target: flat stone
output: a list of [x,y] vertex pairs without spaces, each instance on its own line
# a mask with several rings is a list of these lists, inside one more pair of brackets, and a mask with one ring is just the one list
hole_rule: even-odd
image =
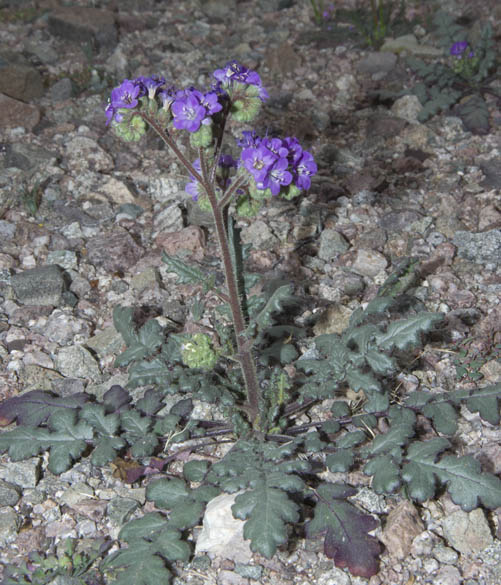
[[391,52],[383,52],[379,51],[377,52],[372,52],[358,62],[356,65],[357,70],[363,73],[374,74],[384,72],[382,73],[387,73],[394,69],[397,62],[397,56]]
[[6,547],[10,543],[14,541],[17,535],[20,524],[20,519],[14,509],[8,506],[0,508],[0,547]]
[[388,38],[384,43],[380,50],[383,52],[387,51],[399,54],[402,53],[406,53],[418,56],[432,56],[439,57],[443,56],[443,50],[432,46],[419,44],[416,38],[413,34],[407,34],[394,39]]
[[443,529],[445,538],[451,546],[463,555],[474,555],[480,552],[493,543],[493,539],[491,531],[482,509],[478,508],[468,513],[460,509],[446,517],[443,521]]
[[320,244],[318,253],[318,257],[326,261],[330,261],[348,250],[350,245],[346,240],[343,235],[334,229],[327,228],[323,230],[320,236]]
[[101,236],[97,236],[89,240],[87,245],[88,261],[95,266],[101,266],[109,272],[122,271],[126,271],[136,263],[143,254],[143,250],[126,230],[117,227],[113,231]]
[[397,116],[406,120],[411,123],[418,123],[418,116],[423,107],[417,96],[413,95],[406,95],[396,100],[391,108],[391,112]]
[[55,358],[57,370],[64,376],[81,378],[87,380],[96,381],[100,379],[101,375],[99,366],[90,352],[81,345],[66,347],[61,348]]
[[54,265],[49,265],[35,268],[13,275],[11,279],[12,287],[18,302],[24,305],[51,306],[58,306],[62,301],[62,295],[65,289],[65,284],[62,272],[58,266]]
[[391,556],[400,560],[406,558],[409,554],[411,550],[413,541],[420,533],[424,531],[424,525],[415,507],[410,501],[404,500],[393,509],[388,516],[381,538]]
[[9,50],[2,50],[0,53],[0,92],[20,101],[29,102],[40,97],[44,94],[44,89],[41,74],[29,62],[21,53]]
[[484,232],[474,233],[466,231],[459,231],[454,235],[453,242],[457,247],[459,256],[478,264],[492,264],[496,266],[500,265],[501,261],[501,229],[495,229]]
[[40,121],[40,109],[34,105],[28,104],[12,98],[0,92],[0,128],[8,128],[23,127],[30,132]]
[[23,461],[17,462],[10,461],[4,464],[0,464],[0,478],[7,482],[18,486],[22,488],[35,488],[38,483],[40,476],[40,458],[34,457]]
[[100,47],[112,47],[116,45],[118,40],[118,35],[113,12],[108,10],[102,10],[91,7],[72,6],[70,7],[61,7],[50,13],[48,18],[49,32],[54,35],[79,44],[86,43],[91,44],[96,44]]
[[387,267],[388,263],[384,256],[376,251],[361,249],[357,251],[351,270],[356,273],[365,276],[374,277]]
[[7,506],[15,506],[21,498],[21,491],[18,486],[2,480],[0,480],[0,508]]

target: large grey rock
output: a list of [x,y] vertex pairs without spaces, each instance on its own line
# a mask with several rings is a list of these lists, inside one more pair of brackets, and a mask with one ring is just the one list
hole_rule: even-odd
[[97,236],[89,240],[87,247],[88,255],[88,261],[95,266],[102,266],[109,272],[122,271],[126,271],[138,261],[143,253],[142,247],[138,245],[129,233],[125,230],[121,228],[116,228],[112,231],[101,236]]
[[117,43],[118,37],[114,14],[108,10],[102,10],[91,7],[67,6],[69,7],[61,7],[49,14],[48,22],[49,26],[49,33],[79,44],[86,43],[92,45],[96,44],[100,47],[114,47]]
[[40,478],[40,460],[37,456],[30,459],[18,462],[9,461],[7,464],[0,464],[0,478],[7,482],[18,486],[22,488],[35,488]]
[[65,283],[62,272],[58,266],[54,265],[49,265],[31,269],[14,275],[11,279],[11,284],[18,302],[25,305],[50,306],[58,306],[62,301],[62,296],[65,290]]
[[397,62],[397,56],[391,52],[371,52],[357,63],[356,66],[357,70],[363,73],[375,74],[382,73],[387,73],[393,69]]
[[0,507],[11,506],[15,506],[21,497],[21,491],[18,486],[4,481],[0,479]]
[[17,535],[20,524],[20,519],[14,509],[8,506],[0,508],[0,548],[5,547],[15,539]]
[[51,153],[47,148],[38,147],[34,145],[15,143],[10,145],[6,148],[5,159],[5,167],[16,167],[25,171],[29,171],[48,164],[51,159],[55,161],[56,155]]

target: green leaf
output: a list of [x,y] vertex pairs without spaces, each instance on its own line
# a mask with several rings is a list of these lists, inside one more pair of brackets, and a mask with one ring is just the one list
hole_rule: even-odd
[[172,509],[177,506],[186,504],[189,499],[190,491],[185,482],[179,478],[175,478],[169,479],[163,478],[152,482],[147,486],[146,493],[146,497],[149,501],[153,501],[157,507],[168,509]]
[[491,509],[501,506],[501,480],[493,474],[482,472],[478,461],[469,456],[457,457],[448,455],[438,459],[439,454],[451,445],[446,439],[438,438],[428,441],[414,444],[409,447],[407,455],[409,463],[405,464],[402,470],[402,477],[408,485],[408,492],[410,496],[418,501],[429,499],[434,496],[437,480],[446,485],[453,501],[467,511],[474,509],[481,503],[486,507]]
[[251,550],[259,553],[267,558],[271,558],[275,554],[277,547],[287,541],[287,523],[297,522],[299,518],[298,505],[289,498],[286,492],[279,489],[268,486],[266,480],[261,481],[251,490],[237,496],[232,507],[233,516],[246,521],[244,527],[244,538],[251,541]]
[[377,335],[377,344],[380,349],[391,349],[395,347],[401,350],[405,349],[409,346],[417,346],[420,342],[420,334],[431,330],[435,324],[443,320],[443,315],[438,313],[421,312],[415,316],[391,322],[388,327],[385,333],[381,333]]
[[399,488],[401,483],[400,478],[400,469],[391,456],[387,455],[383,455],[376,457],[367,463],[364,468],[364,473],[372,476],[371,488],[378,494],[390,494],[394,492]]
[[137,339],[137,335],[135,331],[135,326],[133,318],[134,312],[133,308],[129,307],[116,306],[113,310],[113,323],[115,328],[122,336],[127,346],[133,345]]
[[366,440],[367,436],[365,432],[361,430],[355,430],[347,433],[341,437],[336,440],[336,447],[341,449],[342,448],[350,448],[358,445],[362,443]]
[[335,453],[329,454],[326,458],[326,465],[331,472],[346,472],[353,466],[354,462],[354,455],[353,450],[349,449],[340,449]]
[[140,518],[132,520],[122,527],[119,533],[119,539],[131,543],[134,541],[144,539],[151,539],[159,531],[165,528],[167,520],[163,515],[158,512],[153,512],[146,514]]
[[347,367],[346,376],[346,380],[350,386],[355,392],[359,392],[360,390],[381,392],[381,386],[374,376],[370,373],[361,372],[357,367],[351,365]]
[[189,544],[181,539],[183,535],[177,529],[167,528],[160,532],[160,534],[154,539],[154,549],[170,562],[181,561],[188,562],[191,555],[191,549]]
[[90,424],[98,434],[103,435],[107,437],[111,437],[117,433],[120,423],[120,419],[119,415],[115,413],[107,415],[103,404],[87,404],[80,410],[80,418]]
[[56,432],[51,433],[49,437],[50,445],[50,451],[48,469],[55,474],[59,474],[70,468],[74,460],[78,459],[87,447],[87,441],[93,439],[93,430],[91,426],[84,422],[76,423],[76,412],[58,410],[48,420],[49,429]]
[[196,482],[201,482],[204,478],[208,470],[209,466],[209,462],[205,460],[193,460],[185,463],[183,469],[183,474],[186,480]]
[[151,417],[142,417],[138,411],[127,411],[120,414],[120,420],[121,426],[124,431],[124,437],[131,446],[131,451],[134,457],[142,457],[152,455],[158,444],[158,437],[151,431],[152,421]]
[[143,397],[136,402],[136,408],[140,410],[143,414],[148,415],[153,415],[159,411],[163,406],[163,400],[164,393],[157,389],[148,389],[145,393]]
[[49,438],[50,434],[47,429],[27,427],[18,427],[10,431],[4,432],[0,434],[0,452],[7,452],[12,461],[18,461],[27,459],[38,454],[49,446]]
[[451,445],[445,438],[435,438],[428,441],[418,442],[412,444],[409,448],[407,454],[407,458],[410,462],[405,464],[402,469],[402,478],[407,484],[407,490],[411,498],[419,502],[430,499],[435,495],[437,479],[436,472],[436,460],[439,454]]
[[162,256],[162,260],[167,266],[169,271],[174,273],[179,277],[175,284],[206,284],[211,281],[211,277],[208,278],[206,273],[191,265],[186,263],[178,257],[168,255],[164,252]]
[[97,441],[97,442],[91,456],[91,460],[92,464],[101,467],[112,461],[117,457],[118,453],[126,444],[125,440],[119,437],[103,437]]
[[457,429],[457,421],[458,415],[454,407],[449,403],[432,400],[423,407],[422,412],[424,415],[433,421],[433,425],[437,432],[448,435],[453,435]]
[[163,359],[157,357],[147,361],[142,361],[136,364],[133,364],[129,371],[129,380],[127,386],[131,388],[153,384],[163,387],[170,378],[171,372],[168,366]]
[[169,517],[169,525],[181,530],[185,530],[199,524],[205,509],[205,504],[202,502],[198,502],[190,499],[171,510]]
[[152,319],[146,322],[141,328],[138,333],[131,342],[128,348],[117,357],[115,361],[115,367],[127,366],[130,362],[142,360],[143,358],[152,356],[162,344],[163,338],[163,332],[162,328],[158,322]]
[[318,501],[315,507],[314,518],[305,525],[306,535],[311,538],[318,534],[325,534],[324,549],[326,556],[333,559],[337,567],[343,568],[347,567],[352,575],[369,578],[378,572],[378,557],[383,548],[374,536],[367,534],[377,527],[377,522],[373,517],[363,513],[345,499],[357,493],[353,488],[341,484],[321,483],[315,490]]
[[118,571],[115,576],[114,585],[150,585],[167,584],[171,582],[172,573],[166,568],[165,563],[161,557],[151,553],[151,544],[144,542],[140,542],[133,545],[126,549],[122,549],[111,558],[105,561],[104,567],[108,569],[124,569]]
[[478,412],[482,419],[496,426],[500,423],[500,411],[498,402],[501,398],[501,383],[500,383],[472,391],[471,395],[466,401],[467,408],[472,412]]
[[370,350],[364,354],[368,364],[373,371],[377,374],[381,375],[386,376],[395,372],[397,368],[396,363],[394,359],[381,352],[374,350]]

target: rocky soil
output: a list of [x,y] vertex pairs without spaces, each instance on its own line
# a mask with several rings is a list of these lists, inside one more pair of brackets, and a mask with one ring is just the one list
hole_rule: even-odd
[[[184,321],[192,289],[174,286],[175,278],[161,262],[161,252],[181,253],[204,266],[215,263],[216,253],[211,225],[189,200],[181,167],[154,136],[126,146],[105,127],[104,107],[110,90],[124,78],[158,73],[180,86],[208,86],[211,72],[233,58],[258,70],[271,97],[256,126],[257,131],[297,136],[314,153],[320,169],[309,194],[296,202],[273,201],[255,219],[241,221],[244,241],[252,243],[251,266],[266,279],[285,276],[302,285],[324,313],[316,332],[341,329],[354,308],[370,298],[403,258],[414,256],[424,261],[426,277],[418,291],[428,309],[447,312],[452,334],[450,345],[426,349],[422,368],[402,383],[448,389],[501,382],[501,365],[495,344],[501,344],[501,160],[499,139],[500,105],[488,97],[491,132],[481,136],[467,132],[453,111],[419,124],[417,98],[405,96],[392,103],[378,103],[374,91],[385,87],[412,84],[412,74],[405,66],[406,51],[439,54],[426,26],[434,3],[408,3],[409,16],[422,17],[414,49],[403,42],[380,54],[363,47],[354,36],[334,40],[314,26],[310,2],[298,0],[222,0],[162,2],[132,0],[61,3],[43,0],[39,2],[0,2],[0,400],[40,387],[66,396],[82,390],[100,396],[113,384],[126,384],[126,371],[112,367],[123,341],[112,325],[112,309],[118,304],[140,307],[145,315]],[[179,570],[175,583],[234,585],[260,584],[377,585],[497,585],[501,580],[501,511],[464,513],[446,497],[418,507],[399,497],[379,497],[365,484],[357,501],[383,520],[377,534],[386,546],[379,575],[367,580],[337,569],[322,553],[321,543],[299,541],[270,561],[225,546]],[[144,511],[145,485],[131,487],[121,481],[118,469],[94,469],[85,461],[57,478],[47,471],[44,456],[13,464],[4,454],[0,458],[0,562],[19,563],[31,550],[53,551],[70,536],[86,547],[94,538],[117,535],[122,524]],[[501,474],[501,430],[466,412],[458,436],[463,453],[473,454],[492,472]],[[489,19],[499,35],[500,9],[495,1],[476,3],[449,0],[443,4],[475,25]],[[348,478],[357,487],[367,483],[361,473]]]

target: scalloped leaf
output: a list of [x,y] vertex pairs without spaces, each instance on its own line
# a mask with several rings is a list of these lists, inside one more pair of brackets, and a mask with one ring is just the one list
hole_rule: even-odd
[[142,457],[152,455],[158,444],[158,438],[151,430],[153,422],[150,417],[142,417],[139,412],[130,410],[120,414],[120,422],[121,426],[124,431],[124,438],[131,446],[131,452],[134,457]]
[[70,396],[60,397],[48,391],[39,390],[35,390],[3,401],[0,405],[0,426],[6,426],[15,421],[20,425],[30,426],[35,427],[46,421],[54,412],[57,409],[77,409],[89,400],[89,395],[82,393],[77,393]]
[[214,287],[215,278],[212,276],[207,277],[207,274],[201,270],[185,262],[181,258],[174,256],[170,256],[163,252],[162,261],[167,265],[169,272],[175,273],[178,278],[175,284],[203,284],[207,291]]
[[371,488],[378,494],[388,494],[393,493],[401,486],[400,473],[400,468],[395,462],[393,458],[389,455],[380,455],[367,463],[364,467],[364,473],[368,475],[372,476]]
[[290,499],[287,493],[273,486],[272,488],[265,479],[258,482],[254,489],[238,495],[232,507],[232,511],[235,518],[246,520],[243,533],[245,539],[250,539],[250,546],[253,551],[261,554],[267,558],[271,558],[275,554],[277,547],[287,541],[287,523],[297,522],[299,518],[299,506]]
[[429,331],[439,322],[443,320],[443,315],[439,313],[421,312],[415,316],[391,322],[388,326],[386,332],[377,334],[377,344],[380,349],[387,350],[391,349],[395,347],[401,350],[405,349],[411,345],[417,345],[421,342],[420,335],[425,332]]
[[143,325],[132,339],[129,337],[130,341],[126,350],[119,355],[115,360],[114,367],[126,366],[134,361],[138,361],[150,356],[154,355],[162,344],[163,340],[163,330],[160,324],[152,318]]
[[167,584],[171,583],[172,574],[167,568],[163,559],[159,556],[151,553],[151,544],[146,542],[142,542],[121,550],[105,561],[102,566],[108,569],[119,569],[114,576],[114,585],[150,585]]
[[171,370],[164,360],[159,357],[155,357],[149,361],[143,361],[133,364],[129,369],[129,379],[127,386],[131,388],[153,384],[158,385],[162,388],[167,384],[171,376]]
[[422,412],[425,416],[432,420],[436,431],[446,435],[453,435],[457,429],[457,422],[458,414],[455,408],[448,402],[432,400],[423,407]]
[[356,490],[345,485],[329,483],[321,483],[316,489],[316,496],[318,500],[315,507],[313,519],[306,524],[305,528],[307,537],[311,538],[319,534],[325,535],[324,550],[326,556],[333,559],[336,566],[342,568],[348,568],[353,575],[369,578],[377,573],[379,564],[378,559],[383,547],[375,538],[367,533],[376,528],[378,524],[376,519],[362,512],[345,499],[356,494]]
[[499,400],[501,400],[501,383],[478,389],[473,390],[471,394],[466,400],[466,407],[472,412],[478,412],[482,419],[496,426],[500,423],[500,415]]
[[446,455],[439,459],[439,454],[450,446],[449,442],[442,438],[436,438],[425,442],[415,443],[410,446],[407,453],[408,462],[402,467],[402,478],[406,482],[409,495],[414,499],[421,502],[434,496],[437,481],[445,484],[454,502],[459,505],[466,511],[470,511],[481,503],[486,507],[491,509],[501,506],[501,480],[493,474],[482,472],[480,463],[476,460],[469,456],[456,457],[451,455]]
[[336,453],[332,453],[326,456],[326,465],[328,469],[332,472],[346,472],[353,466],[355,458],[354,457],[354,453],[352,449],[339,449]]

